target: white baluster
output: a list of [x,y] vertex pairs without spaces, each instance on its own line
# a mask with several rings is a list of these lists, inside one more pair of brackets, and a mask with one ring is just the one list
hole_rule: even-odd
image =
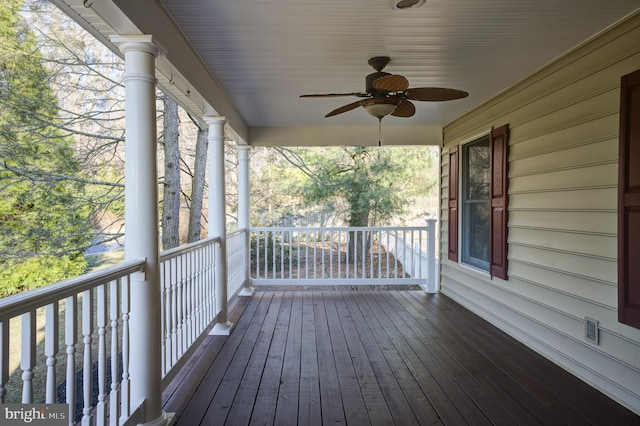
[[96,288],[97,298],[97,320],[98,342],[98,400],[95,413],[97,425],[102,426],[106,424],[107,417],[106,394],[106,370],[107,366],[106,355],[106,338],[107,316],[107,308],[106,285],[101,285]]
[[6,391],[6,386],[5,386],[9,379],[9,319],[4,317],[0,323],[0,403],[5,403]]
[[[216,309],[217,304],[216,299],[215,276],[216,276],[215,267],[216,252],[217,248],[216,243],[214,243],[210,246],[208,262],[210,266],[209,279],[210,303],[210,316],[209,323],[213,322],[216,316]],[[257,262],[258,266],[259,269],[259,262]]]
[[185,316],[184,307],[184,299],[185,295],[184,282],[182,274],[183,271],[181,258],[178,256],[175,260],[177,295],[176,306],[177,304],[177,315],[176,319],[177,323],[177,356],[180,357],[184,351],[184,314]]
[[204,291],[205,267],[203,259],[204,253],[205,248],[199,248],[196,252],[195,258],[197,274],[198,291],[197,292],[196,301],[198,305],[198,329],[196,334],[196,338],[203,331],[207,324],[205,321],[205,309],[206,299],[204,299]]
[[186,262],[188,270],[189,284],[189,300],[190,322],[189,320],[190,330],[188,348],[192,345],[195,340],[196,336],[197,319],[196,296],[197,287],[194,266],[194,253],[189,251],[186,255]]
[[92,381],[93,377],[91,348],[92,338],[91,336],[93,328],[93,295],[91,290],[83,291],[82,298],[82,329],[84,349],[83,350],[83,392],[84,402],[82,422],[82,426],[90,426],[92,418]]
[[121,284],[122,324],[122,367],[123,365],[122,379],[120,387],[121,391],[121,422],[127,420],[131,413],[130,392],[129,354],[130,332],[129,334],[130,304],[130,275],[122,279]]
[[45,352],[47,369],[46,392],[45,402],[51,404],[57,402],[57,392],[56,369],[57,360],[56,356],[59,350],[59,305],[57,301],[46,306],[45,331]]
[[184,353],[189,347],[191,332],[191,323],[190,319],[191,315],[190,307],[191,291],[189,271],[186,254],[180,255],[182,278],[183,276],[183,286],[184,290],[183,299],[184,297],[183,304],[184,315],[183,322],[183,342],[182,353]]
[[69,425],[75,425],[76,401],[76,380],[75,369],[76,371],[75,357],[77,338],[77,326],[78,322],[77,309],[77,296],[76,295],[65,298],[65,341],[67,357],[66,388],[66,402],[69,406]]
[[378,278],[382,278],[382,260],[383,252],[382,254],[383,240],[383,234],[381,229],[379,229],[378,232],[377,236],[378,246]]
[[161,302],[163,307],[162,312],[162,329],[162,351],[163,355],[162,360],[163,375],[166,374],[172,364],[171,349],[171,316],[170,293],[170,287],[169,260],[161,263],[160,271],[161,275],[161,285],[162,293]]
[[255,235],[255,241],[256,253],[255,257],[256,267],[256,278],[259,279],[261,278],[261,273],[260,252],[261,254],[260,245],[260,232],[256,232]]
[[31,311],[22,315],[21,363],[23,387],[22,398],[22,403],[33,403],[33,381],[36,353],[36,343],[35,334],[36,330],[35,317],[35,311]]
[[[309,260],[309,231],[307,228],[305,231],[305,260]],[[305,261],[305,279],[309,279],[309,263],[312,263],[308,261]],[[274,239],[274,245],[275,247],[275,237]],[[274,252],[275,252],[275,248],[274,247]]]
[[374,277],[374,272],[373,274],[374,268],[374,248],[373,250],[374,242],[373,231],[367,231],[368,238],[369,242],[369,246],[370,246],[368,251],[369,263],[369,277],[372,278]]
[[281,261],[280,268],[280,278],[284,278],[284,269],[285,271],[284,265],[284,261],[285,257],[284,252],[284,244],[286,240],[285,235],[285,231],[281,231],[280,236],[281,234],[280,254]]
[[170,295],[171,311],[171,358],[175,361],[178,357],[178,345],[179,337],[178,330],[179,324],[178,309],[179,309],[177,269],[175,258],[169,260],[169,272],[171,291]]
[[428,219],[427,222],[428,229],[427,240],[428,272],[428,291],[435,293],[438,289],[436,263],[436,252],[435,246],[436,230],[436,219]]
[[337,242],[338,240],[337,250],[338,270],[337,272],[338,276],[337,278],[342,278],[342,231],[338,230]]
[[110,301],[109,310],[110,314],[111,338],[110,364],[111,368],[111,384],[109,398],[109,416],[111,425],[115,425],[119,418],[120,400],[118,388],[119,358],[119,350],[118,341],[119,333],[118,326],[120,299],[120,293],[119,288],[120,284],[120,280],[109,282],[110,290]]
[[385,231],[384,235],[385,245],[384,244],[385,250],[386,265],[385,270],[385,278],[390,278],[390,257],[392,252],[391,241],[391,230],[389,229]]

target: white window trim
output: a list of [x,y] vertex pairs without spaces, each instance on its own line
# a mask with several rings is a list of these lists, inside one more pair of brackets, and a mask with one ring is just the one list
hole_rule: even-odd
[[473,265],[466,263],[462,260],[463,240],[463,231],[464,203],[462,202],[463,188],[463,166],[464,161],[462,157],[463,153],[463,145],[475,142],[481,138],[486,137],[492,138],[491,137],[492,128],[489,129],[475,135],[464,140],[458,144],[459,153],[458,168],[458,212],[459,210],[458,218],[458,265],[472,273],[480,275],[484,277],[491,278],[490,270],[485,270]]

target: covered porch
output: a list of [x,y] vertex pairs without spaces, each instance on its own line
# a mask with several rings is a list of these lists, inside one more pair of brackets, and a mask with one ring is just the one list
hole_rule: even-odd
[[598,391],[537,354],[442,294],[428,294],[420,290],[358,291],[328,289],[292,290],[259,290],[250,298],[234,299],[229,316],[236,325],[231,337],[208,336],[162,393],[165,412],[175,412],[176,425],[303,424],[445,424],[449,425],[518,424],[637,424],[637,416]]
[[[616,153],[620,76],[639,68],[640,13],[631,2],[617,1],[617,13],[568,39],[560,50],[511,75],[493,79],[496,61],[487,66],[493,87],[480,80],[461,54],[463,66],[442,67],[435,82],[420,74],[411,79],[421,85],[452,85],[468,89],[472,96],[456,109],[426,107],[405,125],[385,125],[383,142],[387,145],[438,145],[444,149],[440,180],[441,207],[437,253],[447,253],[450,241],[458,244],[457,216],[450,216],[450,196],[456,196],[458,170],[449,163],[449,153],[487,129],[510,124],[514,149],[504,158],[512,167],[503,177],[512,181],[508,239],[504,254],[512,264],[508,281],[441,256],[432,292],[442,288],[445,294],[429,294],[423,291],[255,290],[251,277],[248,160],[251,145],[350,144],[358,137],[375,146],[381,133],[367,115],[335,127],[318,124],[328,104],[310,108],[299,99],[300,93],[325,90],[309,86],[318,76],[296,87],[289,83],[309,73],[293,66],[308,61],[281,61],[275,51],[269,58],[289,65],[291,73],[263,71],[261,64],[236,63],[228,75],[249,70],[260,76],[282,76],[287,95],[269,96],[267,104],[254,101],[257,91],[240,84],[238,91],[251,97],[251,104],[240,113],[230,99],[232,85],[220,87],[212,68],[180,25],[182,5],[172,1],[100,1],[58,0],[58,5],[125,59],[127,99],[126,262],[108,271],[92,274],[0,302],[0,402],[4,402],[10,378],[10,319],[21,321],[21,402],[62,402],[56,392],[61,383],[77,383],[81,374],[83,387],[67,386],[63,401],[70,405],[70,424],[216,424],[303,424],[338,422],[356,424],[583,424],[633,424],[639,417],[610,397],[638,412],[640,366],[638,329],[617,322],[615,265]],[[209,125],[209,238],[200,243],[161,254],[158,245],[155,92],[158,85]],[[239,147],[238,231],[229,234],[225,225],[224,138],[236,139]],[[398,48],[390,51],[409,73],[435,58]],[[191,37],[195,40],[239,40],[250,25],[237,25],[216,37]],[[44,351],[37,343],[37,312],[45,312]],[[518,55],[532,56],[531,49],[514,42],[509,63],[518,64]],[[585,340],[585,317],[595,318],[595,342]],[[523,345],[466,309],[473,309],[529,346]],[[533,74],[527,74],[579,43],[568,55]],[[41,398],[33,377],[41,378],[45,369],[46,395]],[[532,14],[529,8],[512,14],[527,23]],[[223,16],[225,4],[219,2],[208,18]],[[408,28],[434,27],[414,18]],[[232,49],[222,42],[219,65]],[[452,69],[469,71],[447,83]],[[602,35],[583,41],[612,23],[619,22]],[[267,119],[274,110],[284,113],[279,121]],[[378,47],[352,49],[378,55]],[[540,17],[536,35],[549,22]],[[195,20],[210,29],[210,19]],[[482,37],[470,34],[469,46]],[[189,2],[195,11],[201,11],[199,2]],[[580,157],[568,151],[583,147]],[[425,58],[412,65],[410,56]],[[272,87],[261,80],[255,87]],[[573,8],[589,10],[573,1]],[[573,375],[552,363],[563,364]],[[257,9],[251,16],[263,18]]]

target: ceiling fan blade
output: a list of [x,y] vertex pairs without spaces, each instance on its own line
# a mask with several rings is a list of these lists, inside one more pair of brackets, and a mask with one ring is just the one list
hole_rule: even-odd
[[325,118],[331,117],[340,114],[354,109],[360,106],[361,101],[357,101],[352,103],[351,103],[338,108],[332,111],[325,115]]
[[391,74],[387,76],[376,79],[373,83],[373,89],[384,90],[390,92],[400,92],[404,91],[408,88],[409,84],[408,80],[404,76]]
[[410,117],[414,115],[416,111],[415,105],[409,101],[405,99],[400,99],[396,106],[396,108],[391,115],[399,117]]
[[446,101],[464,98],[468,96],[468,92],[454,89],[430,87],[424,87],[420,88],[411,88],[406,90],[407,95],[407,99],[419,101]]
[[310,94],[300,95],[301,98],[315,98],[334,97],[353,96],[364,97],[369,96],[365,93],[357,92],[353,92],[351,93],[339,93],[317,94]]

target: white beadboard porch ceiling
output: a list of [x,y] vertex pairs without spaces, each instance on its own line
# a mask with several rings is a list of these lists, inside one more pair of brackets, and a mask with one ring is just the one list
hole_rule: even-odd
[[[250,131],[256,128],[294,128],[298,135],[304,135],[302,128],[323,129],[327,126],[372,128],[377,139],[377,120],[359,108],[331,118],[323,118],[326,113],[342,105],[359,100],[355,97],[300,99],[300,94],[364,91],[364,77],[373,71],[366,61],[373,56],[387,55],[392,59],[385,71],[406,76],[411,87],[433,86],[455,88],[469,92],[469,98],[446,102],[416,102],[416,115],[410,118],[384,117],[383,126],[394,127],[433,126],[440,128],[640,7],[640,0],[427,0],[422,7],[395,11],[388,0],[112,0],[142,32],[165,32],[157,23],[157,12],[148,12],[159,4],[169,16],[223,91],[224,96]],[[174,61],[174,65],[186,75],[191,64]],[[204,99],[216,109],[216,99]],[[110,0],[93,0],[97,3]]]

